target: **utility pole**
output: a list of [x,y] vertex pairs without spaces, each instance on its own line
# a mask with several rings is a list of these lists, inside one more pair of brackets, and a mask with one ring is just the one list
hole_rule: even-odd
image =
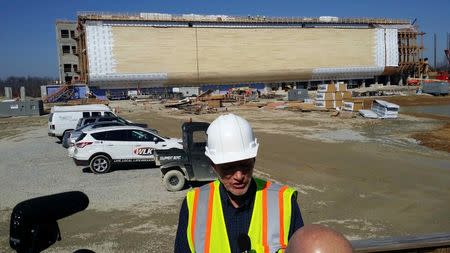
[[437,46],[437,36],[435,32],[434,35],[434,69],[436,72],[437,62],[437,54],[436,50]]
[[450,34],[448,31],[447,34],[447,49],[450,49]]
[[[447,33],[447,43],[446,50],[450,50],[450,34],[448,31]],[[447,61],[446,60],[447,66],[447,70],[449,70],[450,68],[450,59],[449,61],[448,56],[446,53],[446,57]]]

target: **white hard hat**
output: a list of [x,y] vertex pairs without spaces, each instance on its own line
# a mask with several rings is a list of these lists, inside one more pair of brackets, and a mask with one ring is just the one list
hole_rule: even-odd
[[207,131],[208,139],[205,154],[215,164],[220,164],[233,162],[252,158],[256,157],[259,145],[256,138],[255,138],[251,127],[247,120],[233,114],[228,114],[226,115],[221,115],[210,124]]

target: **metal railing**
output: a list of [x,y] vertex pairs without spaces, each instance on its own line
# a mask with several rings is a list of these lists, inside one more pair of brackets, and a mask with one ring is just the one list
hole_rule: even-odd
[[412,252],[429,253],[433,252],[438,253],[450,253],[450,233],[438,233],[434,234],[423,235],[402,237],[393,237],[374,239],[351,241],[352,245],[356,253],[377,252],[406,252],[410,253]]
[[136,20],[159,21],[164,21],[187,22],[191,21],[200,22],[204,22],[243,23],[316,23],[349,24],[405,24],[410,25],[412,21],[405,19],[370,18],[349,18],[327,17],[277,17],[255,16],[240,16],[218,15],[207,15],[185,14],[173,14],[151,13],[119,13],[107,12],[85,11],[77,12],[77,16],[82,19],[97,20]]

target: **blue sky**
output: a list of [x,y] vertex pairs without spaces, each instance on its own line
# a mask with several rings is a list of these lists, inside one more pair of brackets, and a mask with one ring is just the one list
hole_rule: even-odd
[[274,1],[260,0],[238,1],[234,0],[222,1],[212,0],[206,1],[160,1],[130,0],[126,1],[62,0],[42,0],[38,1],[10,0],[1,0],[0,16],[4,20],[0,34],[0,79],[13,75],[20,76],[47,76],[57,78],[57,67],[55,21],[59,19],[76,20],[76,11],[144,12],[155,12],[177,14],[193,13],[200,14],[249,15],[310,17],[327,16],[350,17],[377,17],[413,19],[418,18],[417,23],[422,31],[426,32],[425,39],[426,50],[424,56],[430,58],[430,63],[433,63],[433,34],[438,33],[438,62],[444,60],[443,50],[446,43],[446,35],[450,30],[450,0],[433,0],[429,1],[409,0],[346,0]]

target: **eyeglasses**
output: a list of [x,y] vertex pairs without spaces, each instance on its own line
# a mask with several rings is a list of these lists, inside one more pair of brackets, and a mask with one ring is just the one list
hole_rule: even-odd
[[251,171],[254,167],[254,159],[248,159],[246,160],[223,164],[216,165],[214,166],[224,174],[233,174],[237,171],[240,171],[245,174]]

